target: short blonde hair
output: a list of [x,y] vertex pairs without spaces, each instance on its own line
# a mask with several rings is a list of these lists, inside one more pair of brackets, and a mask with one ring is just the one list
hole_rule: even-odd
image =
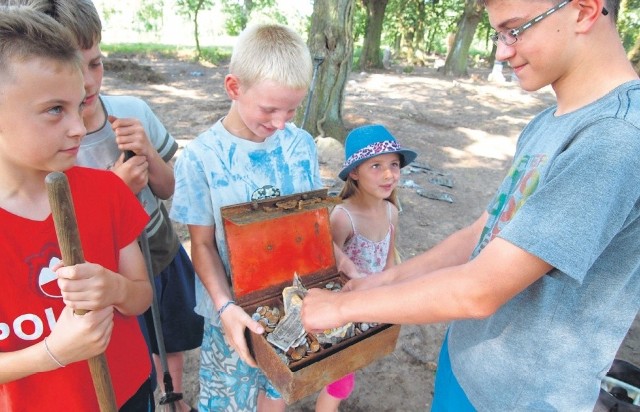
[[312,74],[312,60],[309,50],[301,36],[286,26],[274,24],[261,24],[248,27],[241,33],[233,50],[229,68],[230,73],[238,77],[240,83],[247,87],[266,80],[270,80],[288,88],[297,89],[305,89],[309,87]]

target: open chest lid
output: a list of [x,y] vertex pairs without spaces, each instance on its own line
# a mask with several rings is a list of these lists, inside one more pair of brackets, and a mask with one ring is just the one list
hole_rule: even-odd
[[307,192],[222,207],[221,213],[227,244],[232,285],[236,301],[241,305],[256,302],[267,297],[279,295],[284,287],[291,286],[295,272],[305,284],[311,284],[322,278],[335,275],[337,271],[329,218],[329,207],[339,203],[340,199],[336,197],[328,197],[326,189]]

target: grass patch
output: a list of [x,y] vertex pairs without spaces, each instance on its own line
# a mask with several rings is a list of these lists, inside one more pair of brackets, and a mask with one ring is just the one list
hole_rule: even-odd
[[[196,49],[192,47],[150,43],[126,43],[106,44],[102,43],[100,47],[103,52],[110,57],[119,58],[132,58],[136,57],[149,58],[173,58],[183,60],[196,60]],[[231,53],[231,48],[221,47],[202,47],[200,61],[216,65],[223,61],[229,60]]]

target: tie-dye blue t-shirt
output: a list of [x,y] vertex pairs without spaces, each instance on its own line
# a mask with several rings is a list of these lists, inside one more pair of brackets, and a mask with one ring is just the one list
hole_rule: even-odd
[[[290,123],[260,143],[236,137],[227,131],[220,120],[185,147],[175,163],[175,176],[176,184],[170,216],[175,221],[190,225],[214,226],[217,248],[228,275],[228,255],[220,211],[220,207],[283,195],[287,195],[322,188],[320,177],[316,145],[309,133]],[[212,301],[200,280],[196,278],[196,312],[217,324],[217,314]]]

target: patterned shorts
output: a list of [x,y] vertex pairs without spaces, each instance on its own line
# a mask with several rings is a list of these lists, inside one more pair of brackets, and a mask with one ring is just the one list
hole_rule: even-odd
[[201,349],[199,378],[200,390],[198,409],[201,412],[239,411],[255,411],[257,406],[257,397],[260,391],[264,391],[269,399],[281,399],[280,395],[267,379],[260,369],[250,367],[240,359],[237,353],[227,345],[222,328],[213,326],[209,320],[205,319],[204,333]]

